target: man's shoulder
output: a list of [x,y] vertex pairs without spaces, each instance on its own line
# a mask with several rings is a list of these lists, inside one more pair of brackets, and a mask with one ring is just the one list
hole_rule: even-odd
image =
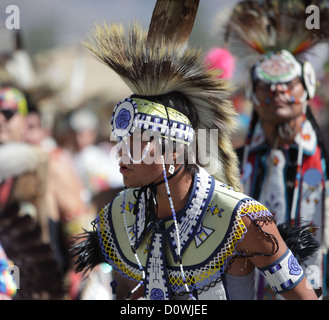
[[215,197],[223,200],[227,200],[231,199],[231,201],[239,202],[243,199],[247,198],[251,198],[238,189],[216,180],[215,185],[213,197]]

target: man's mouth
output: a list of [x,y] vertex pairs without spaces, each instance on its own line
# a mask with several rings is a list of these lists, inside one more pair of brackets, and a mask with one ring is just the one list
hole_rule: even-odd
[[120,173],[123,173],[121,174],[125,173],[130,172],[132,169],[124,165],[120,165]]
[[275,109],[284,108],[285,106],[285,104],[283,103],[275,103],[274,105]]

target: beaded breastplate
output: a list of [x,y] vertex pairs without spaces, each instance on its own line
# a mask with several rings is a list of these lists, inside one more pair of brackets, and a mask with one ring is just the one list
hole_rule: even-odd
[[[191,291],[195,290],[202,292],[219,281],[236,255],[236,246],[247,231],[242,219],[243,215],[247,215],[252,219],[263,216],[272,217],[267,209],[254,200],[226,185],[213,179],[206,171],[200,168],[194,179],[193,189],[186,205],[177,215],[181,247],[182,260],[184,267],[185,279]],[[147,298],[154,299],[170,299],[172,294],[185,293],[183,279],[179,265],[173,221],[170,217],[166,219],[150,222],[143,233],[145,226],[145,212],[143,212],[143,200],[140,204],[137,216],[133,215],[133,209],[136,201],[133,190],[127,190],[125,198],[125,213],[129,236],[135,244],[135,250],[146,273],[146,284],[145,293]],[[102,251],[106,261],[125,277],[137,281],[142,280],[142,272],[136,263],[133,251],[128,240],[123,221],[122,206],[122,192],[109,204],[102,210],[95,221],[97,231]]]

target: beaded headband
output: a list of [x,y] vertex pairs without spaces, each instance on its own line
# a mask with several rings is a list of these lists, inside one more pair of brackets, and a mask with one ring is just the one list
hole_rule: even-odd
[[301,77],[302,79],[309,98],[313,98],[316,88],[316,78],[314,69],[310,62],[306,61],[301,65],[293,55],[289,51],[285,50],[281,50],[277,52],[269,52],[263,56],[263,58],[254,67],[252,76],[254,83],[257,79],[270,84],[286,83],[292,80],[297,77]]
[[292,54],[285,50],[282,50],[276,53],[272,52],[267,53],[264,57],[260,62],[256,64],[254,71],[253,77],[267,83],[283,83],[288,82],[299,76],[299,78],[302,74],[302,70],[301,65],[297,61],[292,55]]
[[184,144],[188,145],[193,141],[194,131],[188,118],[178,111],[147,100],[134,98],[128,98],[119,102],[114,109],[111,121],[112,131],[119,142],[124,138],[128,137],[138,128],[142,130],[149,130],[167,139],[184,143]]

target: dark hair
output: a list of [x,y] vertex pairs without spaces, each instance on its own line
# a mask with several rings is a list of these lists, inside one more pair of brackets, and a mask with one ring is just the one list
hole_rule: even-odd
[[[135,98],[144,99],[153,102],[161,104],[166,107],[174,109],[180,112],[186,116],[190,121],[193,128],[197,127],[198,119],[196,109],[189,99],[182,93],[177,91],[173,91],[175,92],[170,92],[166,94],[161,95],[149,96],[145,96],[133,94],[130,98]],[[187,170],[193,175],[196,171],[197,167],[195,163],[190,164],[188,160],[192,160],[188,157],[190,151],[187,145],[184,150],[184,165]],[[176,149],[176,144],[177,143],[173,142],[173,151],[177,150]],[[163,139],[164,143],[166,143],[166,139]]]

